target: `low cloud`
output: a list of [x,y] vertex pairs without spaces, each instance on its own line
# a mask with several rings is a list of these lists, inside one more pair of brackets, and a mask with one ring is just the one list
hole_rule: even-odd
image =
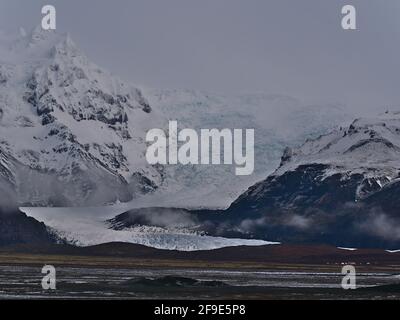
[[362,231],[374,236],[376,236],[382,239],[391,241],[396,240],[400,240],[400,220],[392,218],[381,212],[377,212],[369,215],[369,217],[363,222],[359,226]]
[[252,219],[246,219],[241,222],[239,226],[239,229],[244,231],[245,232],[249,232],[253,231],[258,228],[267,225],[267,219],[263,217],[264,218]]
[[294,214],[295,215],[290,216],[286,219],[285,224],[288,226],[304,230],[309,228],[312,224],[312,219],[302,216]]
[[308,229],[312,226],[313,222],[312,218],[307,217],[295,214],[284,214],[283,216],[271,218],[263,217],[255,219],[246,219],[241,222],[238,228],[243,231],[248,232],[254,231],[259,228],[266,226],[284,226],[291,227],[297,229],[304,230]]
[[183,209],[154,208],[145,208],[143,209],[138,209],[132,210],[126,215],[122,215],[121,218],[123,220],[127,223],[131,225],[144,225],[162,227],[171,227],[186,228],[195,227],[197,223],[195,216],[187,211]]

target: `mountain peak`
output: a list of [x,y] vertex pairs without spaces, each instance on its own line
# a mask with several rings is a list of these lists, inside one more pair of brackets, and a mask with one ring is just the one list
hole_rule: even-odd
[[71,58],[73,58],[79,56],[83,56],[83,54],[78,48],[71,38],[70,34],[68,34],[61,36],[59,42],[57,42],[53,47],[55,57],[60,56],[65,56]]
[[29,35],[29,46],[33,46],[41,42],[50,40],[58,35],[55,30],[45,30],[39,25],[36,26],[36,27],[32,29]]

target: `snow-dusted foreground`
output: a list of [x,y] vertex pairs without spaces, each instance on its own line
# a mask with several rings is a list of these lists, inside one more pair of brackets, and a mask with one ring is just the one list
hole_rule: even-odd
[[190,231],[180,230],[168,230],[161,228],[140,226],[122,230],[116,230],[110,229],[106,221],[124,212],[128,209],[127,204],[117,204],[117,205],[105,207],[71,208],[20,208],[23,212],[41,222],[43,222],[54,232],[59,236],[69,242],[79,246],[88,246],[111,242],[124,242],[140,244],[160,249],[187,251],[204,250],[210,250],[225,247],[246,245],[253,246],[266,245],[279,243],[260,240],[232,239],[219,237],[203,236]]

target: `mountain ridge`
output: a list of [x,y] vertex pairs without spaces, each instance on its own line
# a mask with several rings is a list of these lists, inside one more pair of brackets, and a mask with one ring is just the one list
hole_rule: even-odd
[[[296,99],[282,95],[260,94],[240,94],[229,96],[219,95],[193,90],[167,90],[144,88],[123,81],[91,62],[72,40],[69,35],[61,35],[53,31],[45,31],[38,27],[29,33],[22,32],[19,36],[0,36],[0,152],[12,160],[11,178],[9,174],[3,176],[4,180],[12,180],[15,196],[22,205],[39,206],[88,206],[109,204],[120,200],[125,202],[146,195],[150,195],[149,201],[159,201],[166,205],[176,205],[184,202],[187,206],[200,207],[199,196],[207,198],[208,206],[225,207],[248,186],[274,168],[284,145],[294,145],[304,138],[320,133],[343,121],[346,117],[340,105],[305,105]],[[254,175],[226,185],[226,179],[233,182],[236,178],[231,166],[150,166],[144,156],[146,148],[145,135],[149,129],[166,127],[169,120],[177,120],[184,127],[197,129],[204,128],[256,128],[256,159],[258,166]],[[287,126],[277,126],[276,123],[287,123]]]
[[340,246],[361,247],[365,246],[395,248],[400,245],[399,211],[400,205],[396,192],[400,185],[400,121],[399,114],[389,112],[375,119],[357,119],[347,128],[343,128],[313,140],[309,140],[297,149],[285,151],[279,168],[266,179],[252,186],[234,202],[224,213],[225,217],[232,217],[232,225],[237,224],[236,231],[250,234],[261,239],[262,235],[272,241],[307,242],[314,242],[334,244]]

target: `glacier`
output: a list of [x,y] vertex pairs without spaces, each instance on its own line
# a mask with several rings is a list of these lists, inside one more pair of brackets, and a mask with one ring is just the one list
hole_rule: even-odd
[[57,236],[60,240],[78,246],[89,246],[112,242],[125,242],[139,244],[160,249],[185,251],[208,250],[216,249],[224,247],[273,245],[280,244],[277,242],[272,242],[261,240],[250,240],[207,236],[181,229],[171,229],[143,226],[136,226],[132,228],[120,230],[110,229],[106,221],[121,213],[125,212],[128,208],[127,204],[119,204],[117,205],[104,207],[70,208],[45,208],[31,207],[20,208],[21,211],[41,222],[44,222],[51,232]]

